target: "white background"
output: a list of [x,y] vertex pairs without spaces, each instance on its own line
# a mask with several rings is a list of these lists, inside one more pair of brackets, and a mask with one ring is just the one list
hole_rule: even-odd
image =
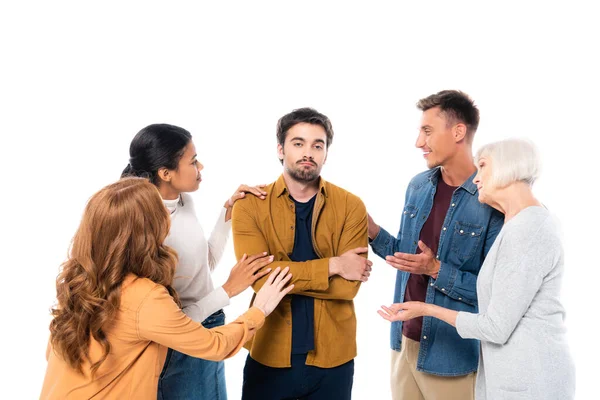
[[[297,107],[311,106],[331,117],[336,135],[322,176],[360,196],[377,222],[393,233],[397,232],[407,182],[426,167],[415,145],[420,114],[414,105],[418,99],[443,89],[460,89],[472,95],[481,111],[481,123],[475,139],[475,149],[487,142],[515,136],[531,138],[538,144],[545,162],[544,174],[535,188],[540,199],[562,220],[566,253],[566,272],[563,294],[572,352],[577,364],[578,399],[594,398],[598,359],[596,319],[597,245],[598,211],[594,199],[598,145],[598,15],[589,3],[567,2],[455,2],[295,2],[126,2],[2,2],[0,6],[0,154],[2,178],[0,233],[2,283],[1,300],[0,399],[32,399],[38,397],[46,366],[44,355],[48,335],[49,311],[55,296],[54,281],[87,200],[95,191],[117,179],[127,162],[129,142],[138,130],[151,123],[166,122],[190,129],[205,169],[200,190],[194,194],[203,227],[210,231],[224,201],[240,183],[269,183],[282,171],[276,156],[275,123],[279,117]],[[356,399],[389,399],[389,325],[375,313],[379,306],[392,301],[395,271],[371,254],[375,264],[371,280],[363,286],[356,300],[359,350],[353,391]],[[245,350],[226,363],[229,399],[239,399]],[[218,285],[223,284],[234,261],[231,241],[213,280]],[[251,293],[243,293],[226,310],[229,320],[244,312]]]

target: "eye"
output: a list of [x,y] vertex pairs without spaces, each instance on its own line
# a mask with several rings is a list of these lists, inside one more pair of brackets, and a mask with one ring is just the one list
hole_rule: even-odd
[[315,145],[314,147],[319,150],[323,149],[323,146],[321,145]]
[[298,142],[294,143],[294,146],[297,147],[301,147],[302,145],[302,143],[301,142]]

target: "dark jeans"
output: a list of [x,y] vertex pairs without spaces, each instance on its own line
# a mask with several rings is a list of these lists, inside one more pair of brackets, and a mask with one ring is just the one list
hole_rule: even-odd
[[[192,357],[176,351],[169,349],[159,381],[158,388],[158,400],[186,400],[190,399],[207,400],[226,400],[227,396],[223,361],[217,362]],[[225,317],[222,309],[207,318],[202,324],[206,329],[224,325]]]
[[291,355],[292,368],[272,368],[259,363],[248,356],[244,369],[242,400],[284,400],[288,399],[325,400],[351,400],[354,370],[354,360],[333,368],[322,368],[306,365],[306,354]]

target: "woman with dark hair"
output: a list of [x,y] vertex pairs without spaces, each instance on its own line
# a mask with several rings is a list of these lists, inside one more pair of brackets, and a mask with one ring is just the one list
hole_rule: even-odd
[[157,397],[158,376],[162,368],[168,347],[191,356],[219,360],[233,356],[256,331],[293,285],[283,289],[290,278],[286,267],[280,274],[279,268],[268,277],[269,286],[257,294],[253,307],[232,323],[210,330],[195,322],[181,311],[179,298],[172,285],[177,261],[177,254],[164,244],[170,225],[169,215],[156,188],[145,179],[127,178],[103,188],[90,199],[73,242],[69,257],[57,279],[57,305],[52,311],[51,334],[46,356],[48,364],[41,395],[42,399],[146,399]]
[[[153,124],[142,129],[131,142],[129,163],[121,176],[135,176],[148,178],[157,188],[171,217],[171,227],[165,243],[176,251],[179,257],[173,285],[180,298],[183,312],[195,321],[209,328],[224,325],[225,317],[222,309],[229,304],[231,298],[241,293],[258,279],[268,273],[270,269],[256,273],[262,268],[272,262],[273,258],[265,253],[242,258],[233,268],[227,281],[223,286],[215,288],[211,278],[211,273],[219,262],[231,229],[231,211],[234,203],[248,193],[264,199],[266,195],[261,186],[253,187],[241,185],[225,203],[210,236],[207,240],[197,218],[193,200],[189,193],[197,190],[201,181],[201,173],[203,166],[197,159],[196,149],[190,133],[181,127],[165,124]],[[227,399],[224,369],[224,363],[198,359],[170,349],[160,377],[158,391],[158,399]]]

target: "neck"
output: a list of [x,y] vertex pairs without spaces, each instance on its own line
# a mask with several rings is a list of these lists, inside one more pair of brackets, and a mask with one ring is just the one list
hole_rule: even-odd
[[309,182],[300,182],[296,180],[287,173],[287,171],[284,171],[283,176],[285,182],[289,193],[294,199],[300,202],[304,202],[309,200],[318,192],[319,186],[319,178],[313,181]]
[[160,184],[158,188],[160,194],[163,200],[174,200],[180,197],[180,192],[173,189],[170,185],[166,184]]
[[498,190],[497,199],[491,206],[505,214],[505,223],[518,214],[522,210],[531,206],[541,206],[541,203],[537,200],[533,194],[529,184],[522,182],[515,182],[504,188]]
[[441,170],[442,178],[447,185],[454,186],[460,186],[476,171],[470,147],[468,147],[467,151],[461,151],[441,166]]

